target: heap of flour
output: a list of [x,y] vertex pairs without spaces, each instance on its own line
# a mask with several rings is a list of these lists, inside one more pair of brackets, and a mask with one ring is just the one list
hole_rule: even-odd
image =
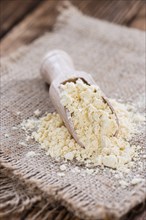
[[[118,127],[115,116],[107,104],[102,98],[102,92],[94,86],[86,85],[80,78],[75,82],[69,82],[61,86],[61,102],[65,108],[69,110],[75,130],[80,141],[84,144],[85,148],[83,148],[77,144],[68,131],[59,115],[56,113],[49,113],[45,116],[37,119],[28,119],[21,124],[24,129],[32,131],[31,135],[36,141],[40,143],[41,147],[45,149],[47,154],[56,159],[60,159],[63,158],[70,161],[75,160],[80,162],[83,164],[89,164],[109,167],[120,170],[125,169],[125,167],[129,167],[131,162],[136,154],[136,146],[130,144],[130,140],[131,140],[136,131],[136,125],[143,120],[143,117],[138,115],[129,109],[128,105],[121,104],[112,99],[110,101],[119,119],[119,129]],[[116,136],[115,134],[118,128],[118,133]],[[36,131],[32,130],[36,129]]]

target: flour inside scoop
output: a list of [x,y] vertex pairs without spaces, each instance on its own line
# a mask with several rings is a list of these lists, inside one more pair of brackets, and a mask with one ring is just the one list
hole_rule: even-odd
[[86,84],[80,79],[75,82],[68,82],[61,86],[61,102],[65,108],[69,110],[74,127],[77,134],[82,143],[85,145],[85,149],[78,145],[68,131],[58,113],[48,113],[43,117],[39,117],[39,110],[34,112],[35,119],[32,118],[22,122],[22,128],[26,131],[32,131],[28,134],[36,141],[39,142],[41,147],[45,149],[47,155],[58,160],[62,159],[76,162],[76,161],[84,165],[108,167],[110,168],[124,171],[130,168],[133,161],[137,155],[137,148],[140,147],[130,143],[131,139],[138,131],[138,127],[144,120],[143,115],[136,113],[133,107],[127,104],[123,104],[111,99],[110,102],[114,108],[119,120],[118,134],[114,135],[117,129],[117,125],[115,116],[107,104],[102,98],[102,93],[100,89]]

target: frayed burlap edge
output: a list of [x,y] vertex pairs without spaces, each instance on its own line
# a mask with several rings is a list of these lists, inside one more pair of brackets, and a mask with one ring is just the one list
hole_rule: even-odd
[[3,220],[8,220],[11,215],[11,220],[15,220],[24,219],[29,219],[34,220],[38,219],[38,218],[42,220],[45,219],[53,220],[54,218],[58,220],[61,220],[65,218],[67,220],[81,220],[74,216],[73,213],[67,211],[67,209],[59,204],[58,202],[54,203],[52,200],[47,197],[47,199],[43,197],[43,194],[37,189],[35,190],[29,189],[28,185],[25,185],[25,183],[19,180],[15,174],[14,176],[12,170],[7,169],[6,167],[0,166],[0,190],[1,188],[0,195],[0,199],[1,203],[0,208],[0,218]]
[[[130,201],[126,200],[125,202],[125,206],[123,208],[123,213],[119,213],[119,217],[116,212],[114,214],[113,210],[106,209],[105,207],[97,207],[97,212],[92,216],[93,215],[88,216],[84,213],[80,207],[74,209],[73,205],[67,202],[68,189],[66,193],[63,192],[64,196],[63,197],[59,195],[59,191],[60,192],[65,189],[63,188],[58,190],[49,186],[46,188],[39,180],[33,179],[33,175],[34,177],[36,175],[38,179],[41,178],[41,174],[37,173],[32,174],[32,170],[29,171],[31,172],[25,170],[25,168],[14,160],[13,166],[12,168],[12,163],[13,159],[9,157],[7,157],[2,159],[1,163],[1,167],[3,166],[5,171],[5,175],[12,177],[14,176],[17,180],[17,184],[20,180],[20,185],[23,185],[23,187],[27,187],[27,189],[31,189],[31,192],[33,192],[34,197],[26,204],[30,207],[37,202],[43,200],[47,201],[50,206],[50,203],[52,207],[56,207],[55,206],[59,207],[59,203],[60,204],[68,209],[67,210],[70,212],[70,216],[72,216],[72,212],[73,213],[80,218],[89,220],[104,219],[120,219],[125,220],[130,219],[136,214],[140,212],[145,209],[145,204],[146,206],[145,199],[145,192],[141,189],[137,190],[130,199]],[[8,201],[9,204],[9,196],[7,201],[6,199],[6,204],[4,204],[4,208],[5,207]],[[8,214],[10,210],[8,209],[4,216]],[[70,186],[69,185],[64,188],[70,188]],[[19,215],[19,211],[18,209],[18,213]],[[14,207],[17,208],[19,207]]]

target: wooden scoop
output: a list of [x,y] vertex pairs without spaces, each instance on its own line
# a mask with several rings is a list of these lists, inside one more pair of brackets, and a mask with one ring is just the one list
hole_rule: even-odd
[[[61,104],[60,99],[60,94],[61,90],[59,85],[64,84],[67,82],[76,82],[76,80],[80,78],[81,79],[87,84],[96,86],[98,88],[97,84],[95,82],[91,76],[91,75],[86,73],[82,71],[76,71],[74,67],[73,62],[71,58],[66,52],[59,50],[54,50],[50,52],[44,57],[41,67],[41,74],[44,79],[50,86],[49,94],[52,102],[55,108],[64,122],[68,130],[75,140],[80,146],[84,147],[84,146],[80,141],[74,129],[74,127],[72,121],[71,116],[68,110]],[[112,106],[106,97],[103,95],[102,97],[104,102],[108,105],[112,112],[115,116],[117,124],[119,128],[119,122],[116,114]],[[118,129],[115,134],[116,136],[118,132]]]

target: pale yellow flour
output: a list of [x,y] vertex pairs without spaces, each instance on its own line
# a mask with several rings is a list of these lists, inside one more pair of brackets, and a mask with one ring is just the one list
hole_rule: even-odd
[[[32,132],[32,136],[36,141],[40,143],[41,147],[45,149],[47,154],[56,159],[64,158],[66,160],[76,160],[84,164],[90,164],[109,167],[120,170],[130,166],[131,162],[136,154],[136,145],[130,145],[130,141],[136,130],[137,123],[140,123],[143,118],[141,115],[133,113],[133,112],[129,107],[129,105],[120,104],[114,100],[109,100],[114,108],[119,120],[119,129],[118,127],[115,116],[109,107],[102,98],[102,93],[100,89],[94,86],[90,86],[86,84],[79,78],[75,83],[69,82],[64,85],[61,85],[61,101],[65,108],[67,108],[71,114],[75,130],[79,138],[84,145],[85,149],[78,145],[71,136],[60,117],[57,113],[48,113],[46,116],[36,120],[32,119],[25,121],[22,125],[25,130],[32,130],[37,127],[37,131]],[[118,128],[118,135],[114,135]]]

